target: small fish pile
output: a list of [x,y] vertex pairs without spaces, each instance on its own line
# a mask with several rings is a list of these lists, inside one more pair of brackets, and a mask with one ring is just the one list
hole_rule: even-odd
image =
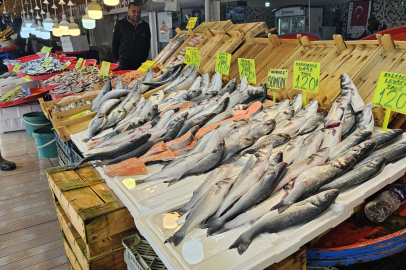
[[180,34],[171,40],[167,46],[161,51],[155,59],[155,63],[157,63],[164,64],[178,49],[186,40],[188,37],[188,35],[184,34]]
[[175,56],[168,61],[165,65],[163,71],[165,72],[174,66],[180,64],[184,62],[184,58],[186,53],[186,48],[189,47],[195,47],[200,44],[203,40],[203,36],[196,36],[190,40],[187,44],[187,47],[183,48],[179,53],[177,56]]
[[1,76],[0,74],[0,78],[1,80],[0,81],[7,80],[11,79],[17,76],[18,75],[14,72],[7,72],[3,73]]
[[[0,102],[6,102],[16,100],[27,97],[29,96],[27,92],[20,88],[16,91],[15,91],[11,94],[5,99],[4,100],[0,100]],[[4,95],[4,96],[8,94],[8,93]]]
[[31,76],[35,76],[49,74],[63,71],[62,66],[58,58],[48,57],[53,60],[45,67],[42,67],[42,65],[46,60],[46,58],[42,58],[30,61],[29,61],[24,69],[17,72],[18,73],[23,73]]
[[[10,77],[9,76],[10,80],[0,80],[0,88],[5,87],[7,87],[20,84],[27,82],[27,79],[25,78],[20,78]],[[11,79],[12,78],[14,79]]]
[[[141,79],[145,76],[145,72],[142,72],[138,70],[134,70],[120,75],[123,86],[124,85],[130,84],[131,82],[136,81]],[[115,88],[116,80],[118,79],[114,78],[111,82],[112,87]]]
[[76,102],[72,102],[71,104],[64,106],[59,106],[55,104],[54,105],[54,111],[55,113],[68,110],[71,109],[82,106],[89,104],[92,104],[94,100],[93,101],[85,100],[80,100]]

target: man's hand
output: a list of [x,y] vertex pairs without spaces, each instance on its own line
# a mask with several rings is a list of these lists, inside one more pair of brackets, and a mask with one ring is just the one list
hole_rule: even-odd
[[120,64],[118,60],[117,64]]

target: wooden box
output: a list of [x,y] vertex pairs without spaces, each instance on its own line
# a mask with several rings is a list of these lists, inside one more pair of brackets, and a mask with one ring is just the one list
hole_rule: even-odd
[[270,266],[265,269],[266,270],[306,270],[307,256],[306,251],[306,247],[303,246],[296,252],[290,256],[281,261]]
[[[61,229],[68,244],[76,259],[80,264],[82,269],[110,269],[113,263],[117,263],[117,259],[112,256],[116,253],[120,253],[123,248],[122,239],[138,232],[134,228],[126,231],[87,245],[75,229],[71,224],[69,219],[58,202],[55,202],[56,210]],[[95,265],[103,265],[105,268],[95,268]]]
[[92,165],[83,165],[76,170],[68,171],[59,171],[60,167],[51,168],[46,170],[48,177],[49,185],[53,193],[54,200],[60,203],[62,208],[75,228],[86,244],[88,244],[99,241],[113,235],[126,231],[135,227],[133,218],[128,210],[107,185]]

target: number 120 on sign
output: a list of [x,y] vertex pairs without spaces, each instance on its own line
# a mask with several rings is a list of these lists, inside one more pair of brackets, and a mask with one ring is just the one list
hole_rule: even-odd
[[318,93],[319,85],[320,67],[320,63],[307,62],[301,61],[294,61],[293,80],[293,88],[299,90],[308,91],[314,93]]
[[381,72],[379,80],[373,97],[372,104],[382,107],[386,109],[395,111],[399,113],[406,114],[406,75],[399,74],[395,73],[385,72]]

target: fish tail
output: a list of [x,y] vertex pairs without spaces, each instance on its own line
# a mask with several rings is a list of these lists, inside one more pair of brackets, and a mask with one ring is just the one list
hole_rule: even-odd
[[172,211],[174,213],[176,213],[180,215],[178,216],[182,216],[187,212],[183,207]]
[[245,238],[244,235],[242,235],[228,248],[231,249],[237,248],[237,250],[240,255],[244,253],[247,249],[251,243],[252,241],[249,239],[243,239]]
[[222,229],[222,228],[224,224],[223,220],[220,218],[212,220],[210,223],[207,224],[206,228],[208,228],[207,232],[207,236],[209,236],[217,232]]
[[168,186],[168,187],[177,183],[178,181],[179,183],[179,179],[175,179],[173,180],[168,180],[163,182],[165,183],[169,183]]
[[270,211],[277,210],[278,210],[280,214],[281,213],[283,212],[293,204],[294,203],[287,203],[283,200],[277,204],[270,209]]
[[[168,243],[172,243],[176,246],[178,246],[182,241],[184,237],[183,234],[179,233],[175,233],[175,234],[171,236],[167,239],[165,240],[164,244]],[[180,232],[179,230],[178,232]]]
[[142,179],[140,180],[136,180],[135,183],[137,185],[142,184],[148,181],[145,180],[147,179]]

